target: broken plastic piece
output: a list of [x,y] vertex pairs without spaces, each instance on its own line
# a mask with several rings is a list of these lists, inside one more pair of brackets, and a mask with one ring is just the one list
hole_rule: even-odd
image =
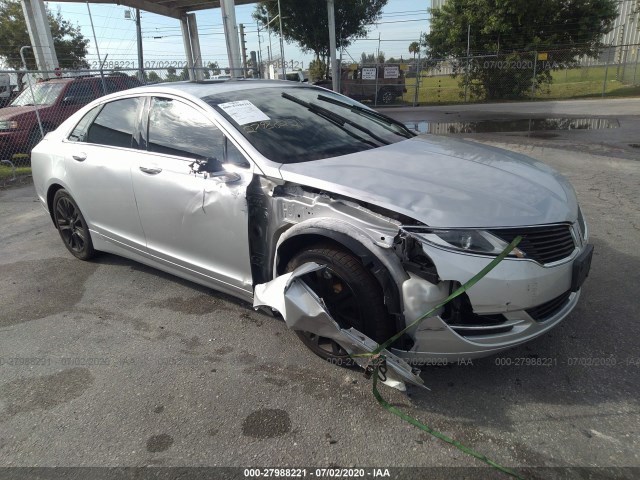
[[[324,303],[301,278],[306,274],[326,268],[314,262],[307,262],[291,272],[280,276],[269,282],[257,285],[254,292],[254,307],[267,306],[279,311],[289,328],[296,330],[305,331],[334,340],[346,350],[349,355],[354,355],[373,352],[378,346],[377,342],[353,328],[345,329],[341,328],[328,312]],[[424,388],[423,381],[407,362],[385,349],[380,352],[386,359],[387,371],[385,377],[380,379],[381,382],[398,389],[402,391],[406,390],[405,381]],[[356,362],[366,370],[371,359],[366,357],[353,357]]]

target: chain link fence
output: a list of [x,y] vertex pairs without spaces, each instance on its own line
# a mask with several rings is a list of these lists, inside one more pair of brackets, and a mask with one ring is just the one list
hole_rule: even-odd
[[[467,57],[427,60],[416,54],[413,58],[393,62],[367,61],[349,63],[344,60],[340,69],[339,92],[373,106],[402,105],[423,105],[494,101],[560,99],[606,96],[640,95],[640,44],[606,46],[597,58],[574,58],[568,49],[503,53],[476,53]],[[0,180],[18,175],[30,165],[29,151],[48,132],[56,128],[68,117],[83,106],[102,95],[142,85],[193,79],[197,80],[260,76],[259,71],[202,68],[198,69],[184,67],[184,62],[161,62],[151,68],[123,68],[118,64],[103,66],[111,68],[51,72],[0,70]],[[323,81],[321,85],[331,88],[331,81]],[[306,81],[305,75],[300,75],[299,81]]]
[[468,57],[421,61],[416,65],[417,75],[415,80],[417,99],[405,96],[403,102],[415,104],[437,104],[519,100],[524,101],[616,96],[640,95],[640,45],[613,45],[603,50],[598,58],[575,58],[570,50],[555,49],[497,54],[475,54]]

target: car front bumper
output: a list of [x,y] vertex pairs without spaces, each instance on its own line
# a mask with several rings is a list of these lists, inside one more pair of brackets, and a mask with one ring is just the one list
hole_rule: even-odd
[[[457,324],[446,318],[444,308],[426,319],[409,333],[415,344],[408,350],[390,349],[397,355],[417,366],[421,364],[446,363],[487,356],[526,342],[548,331],[568,316],[577,304],[581,290],[572,291],[573,264],[588,247],[586,243],[577,248],[566,260],[545,266],[530,260],[511,258],[506,259],[466,292],[476,318],[468,324]],[[464,254],[423,244],[424,251],[432,259],[443,282],[436,285],[413,274],[402,286],[406,324],[410,323],[444,300],[452,290],[452,285],[464,284],[491,261],[490,257]],[[479,320],[484,317],[492,318],[485,323]]]

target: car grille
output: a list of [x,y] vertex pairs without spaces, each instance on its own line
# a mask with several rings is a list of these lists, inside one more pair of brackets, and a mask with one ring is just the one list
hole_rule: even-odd
[[539,322],[543,322],[554,316],[558,312],[565,306],[570,296],[571,291],[567,291],[559,296],[545,303],[533,308],[526,310],[527,314],[533,319]]
[[517,248],[523,252],[527,258],[535,260],[542,264],[550,263],[561,260],[571,255],[575,248],[575,244],[569,225],[557,225],[551,226],[490,230],[491,233],[509,243],[511,242],[520,234],[523,238]]

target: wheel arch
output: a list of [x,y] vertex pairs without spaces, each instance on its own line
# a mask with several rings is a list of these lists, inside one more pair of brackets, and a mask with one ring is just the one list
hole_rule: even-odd
[[47,208],[52,221],[55,226],[55,222],[53,208],[53,201],[56,193],[60,190],[65,188],[64,186],[58,183],[53,183],[47,188],[46,198]]
[[332,220],[329,225],[323,225],[323,221],[309,221],[298,224],[284,232],[277,244],[274,259],[274,276],[284,273],[287,264],[297,253],[317,243],[328,242],[347,250],[359,259],[363,265],[373,276],[380,286],[384,296],[384,303],[397,331],[404,328],[404,319],[401,292],[401,286],[404,281],[409,278],[392,250],[379,247],[363,232],[349,224]]

